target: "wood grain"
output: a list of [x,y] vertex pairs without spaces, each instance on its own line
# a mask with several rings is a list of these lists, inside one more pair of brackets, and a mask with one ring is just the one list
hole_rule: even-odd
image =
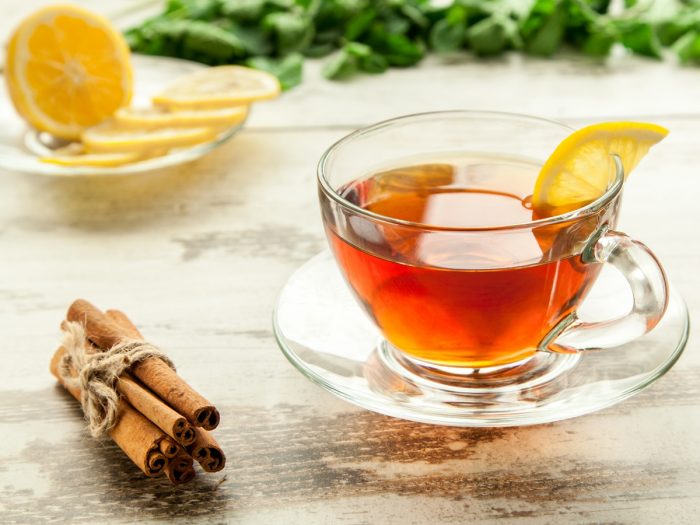
[[[396,114],[451,107],[514,110],[554,117],[574,125],[624,117],[654,120],[671,128],[671,136],[646,159],[626,185],[621,228],[654,248],[696,317],[700,309],[698,224],[700,181],[695,172],[700,121],[697,105],[700,71],[640,60],[616,61],[608,68],[565,56],[550,62],[509,57],[492,63],[466,59],[446,64],[433,59],[420,68],[334,84],[319,80],[317,63],[307,67],[305,85],[254,111],[248,126],[235,140],[196,163],[161,172],[121,178],[61,180],[0,172],[0,332],[5,336],[0,355],[15,364],[0,370],[0,523],[70,522],[337,523],[527,523],[694,523],[700,510],[700,360],[695,336],[675,368],[650,389],[620,405],[592,415],[555,424],[513,429],[478,430],[432,427],[389,418],[357,409],[314,387],[290,366],[274,344],[270,318],[277,293],[294,269],[325,246],[316,202],[315,163],[326,147],[358,125]],[[78,406],[53,383],[46,367],[59,338],[58,326],[69,303],[78,296],[127,311],[149,340],[169,351],[182,376],[220,408],[223,422],[215,434],[229,457],[225,470],[173,488],[164,480],[145,480],[114,445],[91,440],[84,430]]]

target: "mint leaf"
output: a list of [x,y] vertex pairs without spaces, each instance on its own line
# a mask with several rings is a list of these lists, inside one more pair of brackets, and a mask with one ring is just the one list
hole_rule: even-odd
[[466,31],[467,13],[466,9],[460,5],[455,5],[447,11],[444,18],[440,19],[433,25],[429,34],[429,41],[431,48],[438,52],[451,52],[461,48],[465,40]]
[[349,55],[354,57],[358,60],[356,62],[359,70],[367,73],[376,74],[384,72],[389,66],[388,61],[381,55],[373,51],[373,49],[367,45],[356,42],[350,42],[344,46],[343,51]]
[[657,36],[651,24],[647,22],[637,21],[626,21],[620,25],[621,41],[624,46],[636,54],[653,58],[662,58],[662,48]]
[[311,42],[313,38],[314,30],[310,20],[306,17],[287,12],[272,13],[264,17],[262,23],[263,28],[273,33],[276,44],[276,50],[279,55],[284,55],[298,51],[303,51]]
[[287,87],[301,81],[301,55],[313,57],[330,55],[323,72],[330,78],[345,78],[358,72],[381,73],[389,67],[409,67],[419,62],[428,50],[437,53],[454,52],[468,47],[478,56],[491,56],[513,49],[540,56],[550,56],[566,43],[588,56],[605,57],[618,42],[637,55],[661,58],[665,49],[673,49],[682,63],[699,63],[700,0],[166,0],[163,12],[124,33],[129,45],[135,52],[180,57],[213,65],[232,63],[251,64],[274,71]]
[[372,74],[379,74],[384,72],[388,69],[389,65],[388,61],[381,55],[373,52],[370,55],[359,58],[359,69],[364,72]]
[[350,42],[343,47],[344,51],[350,55],[360,58],[363,58],[369,56],[373,53],[372,48],[368,45],[356,42]]
[[484,56],[494,55],[503,51],[508,44],[507,33],[505,26],[497,17],[493,16],[484,19],[469,28],[466,33],[466,39],[469,46],[477,55]]
[[609,32],[601,31],[602,32],[593,33],[585,39],[580,49],[584,52],[583,53],[591,57],[600,58],[608,56],[613,46],[617,41],[617,37]]
[[243,26],[232,22],[225,28],[231,33],[239,39],[247,54],[253,56],[263,56],[270,55],[273,50],[273,46],[266,32],[260,28],[253,26]]
[[297,53],[294,53],[280,59],[276,59],[267,57],[255,57],[247,60],[245,65],[271,73],[277,77],[283,90],[287,90],[300,84],[302,80],[303,72],[303,56]]
[[542,56],[550,56],[558,50],[562,42],[567,21],[568,14],[562,0],[536,0],[531,11],[520,27],[524,42],[525,51],[530,54]]
[[357,39],[361,36],[366,33],[372,23],[377,18],[377,12],[371,8],[356,14],[348,23],[345,29],[345,39],[352,41]]
[[382,28],[378,28],[373,31],[372,37],[369,43],[375,51],[384,56],[390,65],[400,67],[407,67],[415,64],[423,58],[425,50],[423,44],[419,41],[414,41],[404,35],[391,33]]
[[344,79],[349,77],[358,71],[358,64],[357,57],[350,55],[344,50],[340,50],[330,57],[330,58],[323,68],[322,73],[327,79]]
[[692,31],[687,33],[676,41],[672,48],[677,55],[682,64],[689,64],[695,62],[700,62],[700,32],[696,31]]

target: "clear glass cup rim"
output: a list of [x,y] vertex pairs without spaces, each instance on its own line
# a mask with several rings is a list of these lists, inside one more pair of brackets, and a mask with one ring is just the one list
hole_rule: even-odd
[[615,180],[599,198],[589,204],[566,213],[523,223],[496,226],[464,227],[441,226],[409,221],[376,213],[360,207],[341,196],[330,184],[326,175],[328,171],[328,164],[336,153],[348,143],[381,130],[410,121],[418,121],[423,119],[448,118],[462,117],[472,119],[481,118],[485,119],[496,118],[535,122],[559,127],[571,132],[575,129],[554,120],[523,114],[508,112],[473,110],[445,110],[439,111],[414,113],[385,120],[356,130],[332,144],[322,155],[317,166],[317,176],[320,187],[325,195],[343,207],[358,215],[364,216],[371,220],[415,229],[435,231],[474,232],[531,229],[579,219],[592,215],[604,208],[621,192],[624,180],[624,171],[620,159],[613,154],[616,167]]

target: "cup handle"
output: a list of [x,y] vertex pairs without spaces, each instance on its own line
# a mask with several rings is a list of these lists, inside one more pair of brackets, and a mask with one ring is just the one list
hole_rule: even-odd
[[627,314],[614,319],[597,322],[582,322],[575,311],[565,318],[545,337],[540,346],[540,350],[563,353],[570,353],[615,347],[636,339],[653,329],[661,319],[667,307],[669,294],[668,283],[665,273],[659,261],[654,254],[647,246],[623,233],[611,230],[603,229],[597,238],[587,246],[582,255],[583,263],[608,263],[618,270],[626,279],[632,292],[633,306]]

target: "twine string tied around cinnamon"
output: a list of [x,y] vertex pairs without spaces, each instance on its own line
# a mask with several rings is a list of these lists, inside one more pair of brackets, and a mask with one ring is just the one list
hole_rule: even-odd
[[163,351],[146,341],[134,339],[126,339],[106,351],[93,351],[82,324],[75,322],[66,322],[63,327],[63,345],[66,351],[59,365],[59,373],[67,385],[81,388],[81,403],[90,433],[95,438],[101,437],[117,423],[119,396],[116,386],[119,377],[137,363],[152,357],[160,359],[175,371],[175,366]]

